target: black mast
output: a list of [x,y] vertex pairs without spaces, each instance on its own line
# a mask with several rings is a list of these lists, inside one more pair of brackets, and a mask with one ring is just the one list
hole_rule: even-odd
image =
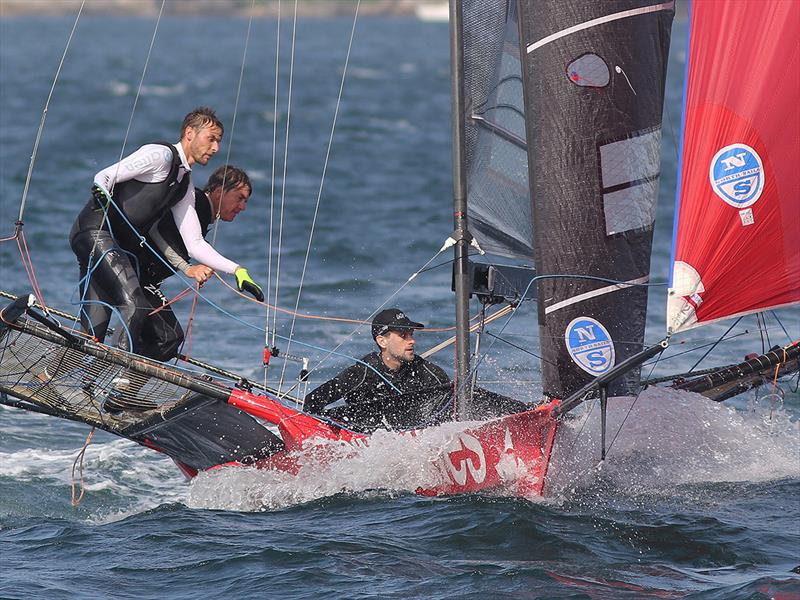
[[456,416],[458,420],[467,420],[471,414],[469,378],[470,366],[469,313],[469,270],[468,251],[471,238],[467,226],[467,195],[464,159],[465,128],[464,123],[463,50],[462,39],[462,9],[461,0],[449,0],[450,32],[452,119],[453,145],[453,188],[454,228],[453,237],[455,241],[454,256],[454,286],[456,298]]

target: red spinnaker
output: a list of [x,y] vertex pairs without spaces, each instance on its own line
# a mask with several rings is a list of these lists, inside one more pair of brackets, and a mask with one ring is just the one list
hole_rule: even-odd
[[692,2],[681,167],[667,323],[671,332],[686,329],[716,320],[800,302],[800,2],[777,0],[721,0]]

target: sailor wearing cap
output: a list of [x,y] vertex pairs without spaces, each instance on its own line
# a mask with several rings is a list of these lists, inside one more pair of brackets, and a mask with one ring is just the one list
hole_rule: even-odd
[[[401,309],[391,308],[379,312],[372,321],[372,334],[379,351],[368,354],[358,363],[348,368],[307,395],[305,399],[304,410],[314,414],[326,414],[325,408],[343,398],[346,405],[344,413],[370,430],[379,426],[400,427],[411,426],[426,421],[434,407],[430,397],[435,395],[441,398],[443,389],[449,395],[450,379],[444,370],[415,354],[414,331],[424,328],[423,324],[411,321]],[[400,402],[391,400],[397,396],[428,390],[431,394],[423,393]]]

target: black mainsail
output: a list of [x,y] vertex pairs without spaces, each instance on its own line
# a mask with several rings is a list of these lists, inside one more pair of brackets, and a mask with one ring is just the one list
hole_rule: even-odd
[[[584,0],[520,0],[520,29],[530,187],[533,211],[535,262],[538,275],[539,316],[543,388],[547,396],[564,397],[640,350],[643,345],[647,296],[650,257],[660,166],[661,117],[674,2],[631,0],[607,3]],[[638,369],[614,383],[608,393],[621,395],[638,383]]]

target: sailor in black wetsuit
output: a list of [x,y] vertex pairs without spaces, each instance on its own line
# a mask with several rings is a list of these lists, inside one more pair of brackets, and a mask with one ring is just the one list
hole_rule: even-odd
[[223,133],[223,125],[210,108],[198,108],[187,115],[182,123],[180,143],[174,144],[159,143],[144,145],[131,155],[99,172],[94,178],[93,197],[78,215],[70,233],[70,244],[78,260],[80,270],[81,308],[81,321],[85,331],[102,341],[107,333],[112,308],[116,309],[122,322],[115,344],[125,350],[138,351],[142,327],[151,308],[140,285],[137,255],[143,236],[170,210],[189,255],[198,262],[218,271],[235,274],[239,288],[252,293],[258,300],[263,300],[261,289],[250,277],[247,270],[217,253],[203,238],[195,207],[195,189],[191,181],[191,169],[194,164],[205,165],[218,150]]
[[[447,408],[451,394],[451,382],[444,370],[415,354],[414,331],[425,326],[410,320],[400,309],[387,309],[377,314],[372,323],[372,335],[380,350],[363,357],[362,362],[351,366],[307,395],[304,402],[304,410],[314,414],[327,415],[350,424],[356,429],[368,431],[381,427],[406,428],[436,420],[447,420]],[[344,398],[345,406],[325,411],[326,406]],[[418,396],[410,393],[422,391]],[[402,394],[412,394],[398,398]]]
[[[195,280],[201,285],[213,274],[213,269],[203,264],[190,264],[190,257],[172,214],[167,212],[150,231],[148,238],[149,245],[159,251],[157,256],[145,248],[139,255],[140,280],[145,296],[152,308],[159,308],[158,312],[148,316],[143,325],[139,354],[161,361],[167,361],[175,357],[184,339],[184,333],[161,289],[162,282],[174,273],[179,272]],[[250,179],[244,171],[231,165],[225,165],[218,168],[210,177],[204,189],[196,188],[194,205],[204,239],[211,225],[218,219],[228,222],[233,221],[240,212],[244,211],[252,190]]]

